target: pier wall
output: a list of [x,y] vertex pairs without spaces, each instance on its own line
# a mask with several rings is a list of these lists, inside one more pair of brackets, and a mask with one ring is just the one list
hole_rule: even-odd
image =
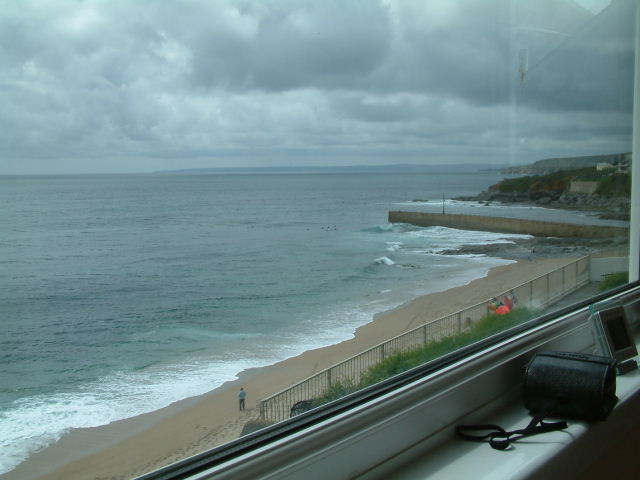
[[494,217],[470,215],[415,212],[390,211],[388,217],[390,223],[407,223],[419,226],[441,226],[465,230],[474,230],[507,233],[529,234],[534,236],[551,237],[610,238],[620,236],[629,236],[628,228],[605,226],[583,225],[499,217]]

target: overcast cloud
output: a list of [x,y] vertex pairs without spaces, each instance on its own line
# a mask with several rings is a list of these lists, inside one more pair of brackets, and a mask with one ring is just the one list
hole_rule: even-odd
[[132,1],[128,0],[46,1],[5,1],[0,8],[0,174],[37,173],[141,172],[168,169],[241,166],[289,166],[413,163],[427,164],[489,162],[517,164],[553,156],[611,153],[630,150],[633,67],[634,1],[563,0],[358,0],[238,0]]

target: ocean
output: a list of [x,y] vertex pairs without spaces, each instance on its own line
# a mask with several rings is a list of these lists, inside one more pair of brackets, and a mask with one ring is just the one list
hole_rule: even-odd
[[561,221],[595,222],[583,214],[525,207],[486,206],[449,199],[478,193],[499,180],[493,172],[447,174],[309,174],[22,176],[0,177],[0,323],[0,473],[7,471],[73,428],[97,426],[161,408],[173,402],[210,391],[249,368],[268,365],[308,350],[351,338],[355,328],[372,320],[374,315],[404,303],[415,296],[464,284],[509,261],[485,256],[441,255],[441,251],[465,244],[509,241],[518,236],[387,224],[387,211],[404,209],[440,211],[444,205],[448,212],[514,215]]

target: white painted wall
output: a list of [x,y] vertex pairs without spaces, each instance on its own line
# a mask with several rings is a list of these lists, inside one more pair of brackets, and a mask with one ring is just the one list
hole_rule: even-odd
[[612,273],[624,271],[629,271],[629,257],[606,257],[602,258],[591,258],[590,265],[590,281],[600,281],[604,279],[603,276]]

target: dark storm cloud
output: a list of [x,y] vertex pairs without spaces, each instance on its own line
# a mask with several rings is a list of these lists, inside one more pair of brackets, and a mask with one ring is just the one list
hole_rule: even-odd
[[[216,19],[214,11],[204,21],[213,22],[194,32],[176,32],[177,38],[183,38],[191,48],[192,55],[191,68],[194,82],[199,86],[238,89],[252,89],[285,90],[299,88],[315,88],[351,86],[380,66],[387,54],[391,34],[387,9],[377,2],[347,2],[333,0],[320,2],[269,2],[238,9],[236,28],[218,28],[220,18]],[[193,12],[194,17],[201,12]]]
[[394,84],[395,88],[408,91],[464,98],[470,101],[484,104],[502,102],[507,97],[509,78],[509,10],[504,8],[504,2],[489,1],[460,3],[451,2],[442,9],[442,4],[428,3],[422,8],[408,8],[400,2],[397,15],[402,27],[393,53],[385,69],[379,72],[381,86]]
[[628,150],[632,69],[632,0],[620,0],[596,17],[570,0],[509,1],[505,0],[434,0],[222,1],[187,0],[178,2],[83,1],[7,2],[0,10],[0,102],[0,173],[51,171],[132,171],[211,166],[323,163],[338,164],[380,162],[507,161],[520,162],[542,156],[573,155]]

